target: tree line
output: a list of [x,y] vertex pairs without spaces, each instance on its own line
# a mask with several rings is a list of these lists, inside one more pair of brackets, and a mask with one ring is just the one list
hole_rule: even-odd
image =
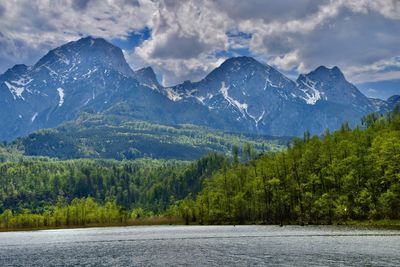
[[337,131],[331,134],[328,130],[320,137],[304,133],[304,138],[293,140],[287,151],[263,155],[257,159],[241,164],[234,160],[231,166],[224,165],[220,171],[205,181],[203,189],[195,198],[189,197],[179,203],[182,215],[187,222],[194,221],[198,223],[257,223],[280,224],[288,223],[301,224],[323,224],[342,223],[352,220],[400,219],[400,114],[398,110],[384,116],[373,114],[364,117],[361,126],[351,130],[347,122]]
[[86,197],[88,198],[77,199],[73,199],[69,205],[61,202],[57,203],[51,210],[46,210],[41,213],[33,213],[27,209],[23,209],[18,213],[13,213],[13,211],[9,209],[5,210],[0,216],[0,228],[10,229],[27,228],[56,227],[81,226],[92,225],[109,225],[125,223],[130,216],[114,203],[116,202],[107,201],[103,206],[96,203],[92,197]]
[[[113,223],[118,219],[121,223],[124,218],[129,218],[133,211],[136,215],[132,217],[164,214],[170,205],[190,195],[194,196],[201,190],[201,186],[204,180],[218,170],[226,159],[221,155],[212,153],[194,162],[173,161],[145,159],[130,161],[90,160],[87,159],[67,161],[26,159],[21,158],[18,162],[6,162],[0,164],[0,215],[0,227],[9,224],[11,213],[16,227],[40,226],[83,225],[97,223],[104,223],[103,217],[104,211],[112,204],[113,210],[120,210],[119,215],[114,216]],[[92,219],[80,221],[72,221],[72,210],[79,203],[85,206],[90,199],[89,206],[94,208]]]
[[400,219],[400,112],[396,110],[384,116],[373,114],[366,116],[359,127],[352,129],[345,123],[339,130],[332,133],[327,131],[321,136],[315,136],[305,133],[303,138],[294,139],[286,151],[260,154],[247,143],[241,149],[233,147],[232,156],[228,157],[213,153],[193,162],[142,159],[133,161],[83,160],[58,161],[44,158],[40,160],[21,158],[17,161],[0,163],[0,227],[58,226],[123,223],[127,220],[149,216],[179,216],[185,223],[213,224],[222,223],[309,224],[322,224],[343,223],[354,220]]

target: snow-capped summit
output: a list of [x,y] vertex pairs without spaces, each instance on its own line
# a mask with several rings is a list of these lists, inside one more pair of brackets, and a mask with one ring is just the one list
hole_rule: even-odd
[[250,57],[234,57],[225,61],[202,80],[196,83],[189,82],[176,86],[171,89],[176,95],[185,100],[192,100],[205,106],[210,110],[216,111],[227,116],[231,116],[239,123],[247,129],[257,131],[262,128],[266,118],[272,113],[282,106],[283,102],[296,102],[299,100],[293,97],[293,93],[296,89],[295,83],[273,68],[269,65],[263,64]]
[[[40,127],[56,125],[61,122],[73,118],[84,107],[94,103],[99,96],[106,98],[119,89],[120,84],[123,80],[134,76],[134,73],[126,62],[121,49],[100,38],[87,37],[63,45],[50,51],[33,66],[17,65],[10,69],[0,77],[0,105],[9,109],[2,113],[3,121],[12,121],[4,128],[13,127],[12,132],[0,134],[0,138],[4,139],[25,133]],[[105,105],[103,100],[101,105]],[[18,110],[13,113],[13,109]]]
[[347,81],[344,75],[338,67],[328,68],[324,66],[321,66],[307,74],[298,76],[297,83],[301,91],[306,95],[305,100],[310,104],[314,104],[318,101],[327,101],[333,103],[351,106],[365,112],[372,111],[368,98],[359,91],[354,85]]
[[355,86],[348,82],[338,67],[328,68],[322,66],[307,74],[301,75],[295,82],[272,67],[249,57],[236,57],[228,59],[199,82],[188,81],[172,87],[164,87],[160,85],[152,68],[148,67],[134,72],[127,63],[121,49],[101,38],[86,37],[51,50],[33,66],[17,65],[0,75],[0,140],[10,140],[38,129],[53,127],[65,121],[76,118],[80,112],[87,111],[122,115],[132,118],[166,124],[174,124],[189,123],[229,131],[275,135],[301,135],[308,129],[311,133],[320,134],[327,128],[336,129],[346,120],[352,125],[359,122],[360,118],[367,113],[373,111],[385,112],[400,99],[395,97],[385,102],[366,98]]
[[[243,56],[241,57],[236,57],[228,59],[219,66],[203,79],[207,82],[211,82],[215,80],[219,81],[224,80],[225,82],[234,84],[237,86],[242,86],[244,90],[252,91],[260,89],[265,90],[269,87],[285,89],[290,89],[296,85],[281,73],[276,70],[272,67],[266,64],[263,64],[250,57]],[[257,85],[256,89],[251,85]],[[257,86],[262,83],[262,86]]]
[[94,72],[101,67],[105,70],[115,70],[126,76],[132,76],[134,73],[124,58],[122,50],[101,38],[86,37],[66,44],[52,50],[42,58],[34,65],[33,69],[37,71],[45,70],[49,71],[51,75],[68,75],[75,74],[75,79],[83,75],[91,75],[86,70]]
[[372,103],[353,85],[347,81],[338,67],[329,68],[322,66],[307,74],[301,75],[295,82],[267,64],[263,64],[250,57],[234,57],[225,61],[202,80],[195,83],[187,82],[167,89],[168,95],[174,101],[191,101],[199,103],[214,112],[218,112],[221,116],[233,118],[237,121],[239,129],[243,128],[253,132],[260,132],[279,135],[299,135],[307,129],[313,132],[322,133],[325,128],[338,128],[342,122],[347,121],[353,124],[357,123],[363,114],[374,111]]

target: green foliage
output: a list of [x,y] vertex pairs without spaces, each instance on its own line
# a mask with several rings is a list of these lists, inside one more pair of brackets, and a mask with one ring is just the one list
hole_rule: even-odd
[[190,194],[195,197],[201,189],[202,182],[205,178],[210,176],[226,162],[224,157],[214,153],[206,156],[197,161],[192,163],[177,161],[171,161],[144,159],[132,161],[84,160],[60,161],[38,161],[30,159],[17,162],[0,163],[0,214],[8,209],[19,214],[25,210],[29,210],[33,213],[42,213],[60,203],[69,204],[76,198],[83,198],[90,197],[102,205],[108,201],[114,201],[119,206],[126,210],[140,208],[149,212],[162,213],[172,204]]
[[13,229],[20,228],[58,227],[65,226],[71,226],[102,225],[109,225],[123,223],[128,219],[127,214],[112,201],[107,201],[103,206],[96,203],[93,198],[89,197],[87,198],[73,199],[69,205],[65,205],[64,203],[58,203],[54,206],[46,210],[39,214],[31,213],[28,209],[24,209],[15,215],[10,209],[5,210],[0,216],[0,228],[9,228]]
[[[400,113],[393,112],[385,116],[367,116],[363,126],[351,130],[346,123],[339,131],[332,133],[328,131],[321,137],[311,136],[306,132],[304,138],[293,140],[286,151],[257,153],[252,142],[245,142],[243,146],[231,145],[232,157],[228,157],[213,153],[193,162],[144,159],[129,161],[93,160],[87,159],[60,161],[43,158],[39,159],[25,157],[17,150],[11,150],[10,146],[0,146],[8,157],[0,166],[0,228],[78,226],[102,224],[122,224],[131,219],[140,220],[156,215],[180,216],[186,224],[197,223],[267,223],[326,224],[368,220],[400,220]],[[167,132],[176,129],[167,127]]]
[[224,168],[207,180],[204,188],[196,198],[194,203],[181,203],[202,223],[274,223],[325,224],[344,222],[348,220],[383,219],[400,219],[400,115],[394,112],[385,116],[369,115],[363,121],[365,129],[356,128],[352,130],[346,123],[335,133],[326,132],[323,137],[310,137],[307,132],[302,140],[298,139],[293,141],[287,151],[267,154],[255,160],[245,163],[232,165],[228,168]]
[[55,129],[41,130],[26,137],[18,139],[14,144],[27,155],[34,156],[45,156],[63,159],[90,158],[104,158],[121,160],[146,157],[166,159],[193,160],[212,152],[230,153],[233,147],[246,142],[258,151],[266,150],[275,151],[283,149],[288,138],[276,138],[270,137],[230,134],[202,127],[190,125],[172,126],[160,125],[142,121],[129,120],[121,116],[84,113],[76,120],[65,124]]
[[0,146],[0,163],[4,162],[13,161],[18,161],[22,159],[23,158],[23,154],[22,151],[19,150],[14,147],[8,146],[4,143],[1,143]]

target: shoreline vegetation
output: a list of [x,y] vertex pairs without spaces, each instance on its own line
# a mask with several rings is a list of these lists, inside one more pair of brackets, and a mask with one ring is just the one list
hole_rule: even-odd
[[234,224],[230,223],[220,224],[203,224],[195,223],[185,224],[185,219],[178,217],[154,216],[156,217],[151,217],[136,219],[129,219],[125,222],[101,223],[92,223],[84,225],[71,225],[49,226],[36,226],[0,228],[0,232],[40,231],[45,230],[59,230],[74,229],[97,228],[122,227],[141,226],[214,226],[225,226],[258,225],[265,225],[281,227],[290,226],[308,227],[309,226],[327,226],[350,227],[378,229],[400,230],[400,220],[376,220],[354,221],[348,221],[339,223],[327,224],[302,224],[290,223],[281,225],[275,224],[267,224],[263,222],[252,222],[241,224]]
[[230,157],[213,153],[193,162],[142,159],[133,161],[81,160],[60,161],[29,158],[0,164],[0,230],[126,225],[180,224],[201,225],[228,225],[257,224],[280,225],[347,225],[385,227],[396,227],[400,225],[400,115],[399,108],[385,115],[371,114],[363,118],[361,126],[352,129],[345,123],[338,131],[331,133],[327,131],[321,136],[315,136],[305,133],[303,138],[295,138],[285,151],[260,154],[247,143],[241,148],[234,146]]

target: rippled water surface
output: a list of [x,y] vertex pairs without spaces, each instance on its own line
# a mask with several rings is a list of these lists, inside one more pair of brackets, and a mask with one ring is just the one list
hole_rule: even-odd
[[198,266],[311,266],[400,266],[400,230],[383,230],[347,227],[311,227],[289,226],[283,227],[271,226],[141,226],[134,227],[96,228],[0,233],[0,266],[181,266],[185,265]]

